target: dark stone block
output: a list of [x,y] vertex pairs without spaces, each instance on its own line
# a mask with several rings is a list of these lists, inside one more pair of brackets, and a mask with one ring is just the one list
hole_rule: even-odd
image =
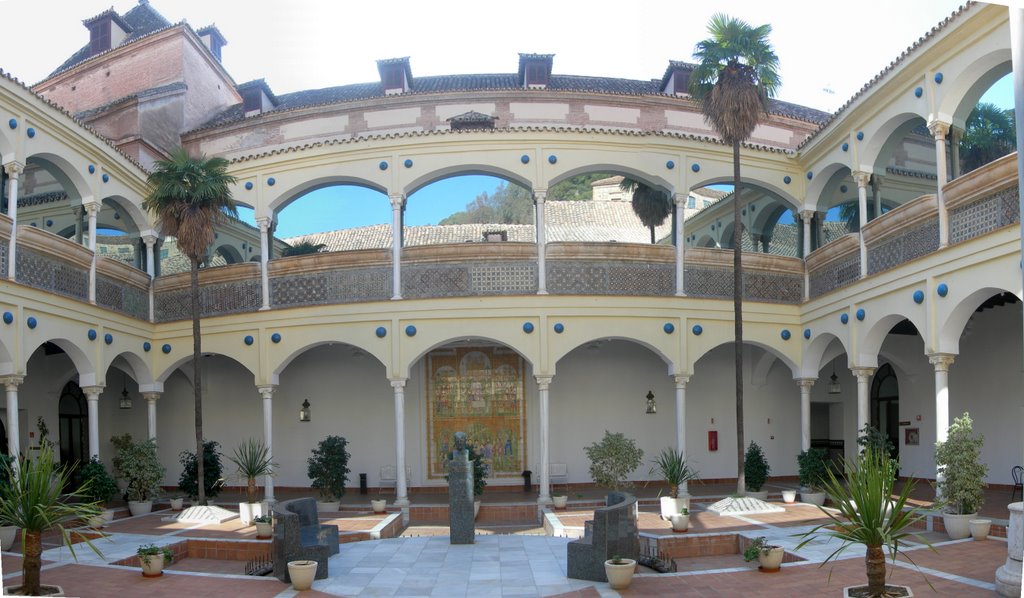
[[567,576],[571,578],[603,582],[607,581],[604,566],[605,561],[615,556],[637,560],[639,553],[637,519],[637,499],[628,493],[610,492],[606,499],[606,506],[595,510],[593,520],[585,522],[584,537],[567,544]]
[[324,579],[328,577],[328,557],[339,553],[338,527],[333,525],[320,525],[316,509],[316,501],[310,497],[279,502],[273,506],[273,515],[275,523],[272,543],[273,575],[285,583],[290,583],[287,567],[288,561],[301,560],[313,560],[318,563],[316,579]]

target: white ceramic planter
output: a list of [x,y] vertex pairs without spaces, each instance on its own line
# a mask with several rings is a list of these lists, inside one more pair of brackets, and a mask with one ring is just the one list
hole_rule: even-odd
[[605,561],[605,569],[609,584],[611,588],[616,590],[629,588],[636,566],[636,561],[631,559],[622,559],[622,564],[616,564],[611,560]]
[[973,519],[969,521],[969,527],[971,535],[975,540],[986,540],[989,534],[991,526],[991,520],[987,519]]
[[317,501],[317,512],[335,512],[339,511],[340,507],[340,501],[324,501],[326,502]]
[[371,499],[371,506],[374,513],[384,513],[386,510],[386,506],[387,502],[386,499],[381,499],[377,500],[375,499]]
[[171,509],[175,511],[179,511],[183,510],[184,504],[184,498],[170,498],[170,505]]
[[783,501],[788,504],[795,503],[796,497],[796,490],[783,490],[782,493]]
[[270,523],[257,522],[253,525],[255,525],[257,532],[257,539],[267,539],[272,537],[272,524]]
[[0,550],[9,551],[13,546],[19,528],[16,526],[0,526]]
[[129,510],[131,515],[134,516],[149,514],[152,510],[152,503],[151,499],[146,501],[129,501]]
[[947,533],[951,539],[956,540],[971,537],[970,520],[978,518],[976,513],[961,515],[942,513],[943,521]]
[[565,509],[567,505],[568,497],[566,494],[561,496],[552,496],[553,507],[557,509]]
[[677,513],[669,518],[674,532],[686,532],[689,527],[690,515],[685,513],[685,515]]
[[269,509],[267,503],[250,503],[244,502],[239,504],[239,518],[243,525],[250,525],[255,517],[269,514]]
[[758,559],[761,571],[766,572],[771,572],[778,571],[783,560],[785,553],[783,547],[773,546],[759,552]]
[[103,509],[101,513],[101,517],[102,517],[105,523],[109,523],[114,520],[115,512],[113,509]]
[[805,492],[801,491],[800,495],[801,497],[801,501],[805,503],[817,506],[823,506],[827,495],[823,492]]
[[678,498],[673,498],[664,496],[660,498],[660,514],[662,519],[667,521],[671,516],[676,515],[684,508],[689,509],[690,505],[690,496],[686,495]]
[[145,557],[139,557],[142,570],[143,577],[157,577],[162,576],[164,564],[164,554],[158,554]]
[[315,578],[317,567],[317,562],[308,560],[289,561],[287,564],[289,576],[293,587],[296,591],[302,591],[310,589]]
[[475,500],[474,503],[474,520],[479,514],[481,504],[481,500]]

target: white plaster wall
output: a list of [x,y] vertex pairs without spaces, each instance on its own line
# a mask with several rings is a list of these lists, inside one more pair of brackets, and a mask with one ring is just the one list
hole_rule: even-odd
[[414,124],[421,114],[421,108],[417,107],[409,108],[377,111],[368,111],[363,114],[368,127],[372,128],[396,126]]

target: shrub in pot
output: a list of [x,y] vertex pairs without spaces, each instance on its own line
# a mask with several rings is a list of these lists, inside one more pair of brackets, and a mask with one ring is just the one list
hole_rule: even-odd
[[250,438],[234,449],[234,453],[227,458],[236,466],[236,472],[239,477],[246,480],[246,501],[239,504],[239,512],[242,523],[248,525],[255,516],[262,515],[266,509],[258,501],[257,478],[263,476],[272,476],[276,464],[271,460],[270,451],[262,440]]
[[[203,444],[203,462],[204,476],[203,476],[205,496],[207,500],[211,500],[219,494],[222,483],[223,468],[221,460],[220,446],[218,442],[206,440]],[[199,494],[197,461],[195,451],[182,451],[179,455],[179,461],[183,468],[178,483],[178,488],[192,499],[192,505],[197,504]]]
[[768,544],[764,536],[760,536],[751,541],[744,551],[744,561],[750,562],[756,559],[759,563],[759,569],[763,572],[775,572],[779,570],[784,556],[784,550],[781,546]]
[[633,487],[626,477],[641,464],[643,456],[643,450],[637,447],[635,441],[626,437],[621,433],[612,433],[606,430],[603,439],[584,448],[585,452],[590,462],[589,472],[596,485],[614,490]]
[[671,523],[673,531],[684,532],[688,530],[689,526],[690,514],[687,507],[681,507],[678,513],[671,515],[669,519]]
[[[81,477],[83,493],[90,502],[94,502],[104,507],[109,500],[118,493],[117,484],[113,477],[108,473],[104,465],[97,457],[93,456],[79,471]],[[101,527],[113,519],[113,509],[103,508],[101,516],[93,519],[88,523],[94,527]]]
[[308,466],[307,471],[309,477],[312,481],[311,486],[319,491],[320,497],[318,504],[318,510],[338,510],[339,502],[345,492],[345,485],[347,481],[347,475],[350,471],[347,465],[350,455],[346,448],[347,440],[341,436],[331,435],[320,441],[307,462]]
[[272,517],[268,514],[263,514],[252,517],[252,523],[256,526],[257,532],[257,538],[262,539],[270,538],[272,534]]
[[811,448],[798,454],[799,478],[801,489],[801,498],[803,502],[819,506],[823,506],[826,495],[823,489],[823,483],[827,479],[828,469],[826,464],[827,456],[827,450],[819,448]]
[[764,499],[767,499],[767,492],[760,491],[766,482],[770,472],[770,468],[762,448],[756,443],[751,441],[745,453],[744,462],[744,471],[746,488],[748,496]]
[[164,566],[173,562],[173,553],[168,547],[159,547],[154,544],[140,545],[137,552],[144,577],[158,577],[163,575],[163,570]]
[[124,435],[112,437],[111,441],[115,447],[115,455],[113,459],[114,469],[118,478],[126,482],[126,497],[129,502],[129,508],[133,515],[148,513],[151,508],[152,499],[159,491],[159,485],[164,476],[165,470],[158,458],[155,438],[136,442],[129,433]]
[[937,470],[942,474],[938,483],[939,490],[945,502],[943,513],[943,521],[947,532],[952,540],[970,537],[969,521],[976,518],[984,500],[985,477],[989,468],[980,462],[980,451],[983,444],[983,436],[974,436],[972,420],[967,412],[955,419],[948,429],[947,441],[936,443],[936,460]]
[[653,462],[649,475],[658,474],[669,485],[670,497],[660,497],[662,518],[667,519],[679,513],[681,508],[689,509],[689,496],[679,497],[679,487],[687,482],[700,479],[698,472],[689,465],[681,452],[666,447]]
[[[56,463],[51,446],[43,443],[35,458],[18,458],[17,475],[13,475],[13,465],[5,460],[0,476],[10,481],[0,486],[0,520],[22,529],[22,581],[20,586],[4,587],[4,595],[52,595],[57,586],[41,586],[41,569],[42,535],[47,532],[56,531],[60,542],[66,546],[73,558],[77,558],[71,536],[77,532],[67,530],[68,526],[100,515],[99,504],[87,500],[83,491],[89,492],[88,482],[71,493],[63,493],[62,489],[70,487],[70,468]],[[81,536],[81,540],[98,555],[102,556],[88,537]]]

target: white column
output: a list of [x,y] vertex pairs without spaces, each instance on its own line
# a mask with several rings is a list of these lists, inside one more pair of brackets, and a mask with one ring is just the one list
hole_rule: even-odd
[[800,378],[796,380],[800,390],[801,422],[801,447],[802,451],[806,451],[810,449],[811,445],[810,418],[810,405],[811,389],[817,378]]
[[269,264],[270,243],[269,236],[271,221],[270,217],[257,218],[257,223],[259,228],[260,246],[261,282],[262,306],[261,304],[260,311],[270,310]]
[[16,248],[17,226],[17,212],[18,182],[20,173],[24,170],[24,165],[15,161],[4,165],[4,169],[8,176],[8,215],[11,219],[11,233],[9,241],[8,254],[8,280],[13,281],[16,279]]
[[[954,360],[955,355],[943,353],[928,354],[929,362],[934,366],[935,378],[935,414],[936,442],[944,442],[948,439],[949,415],[948,371]],[[941,499],[941,493],[939,483],[944,480],[944,472],[936,468],[936,497]]]
[[388,195],[392,206],[393,215],[392,220],[392,281],[393,289],[392,300],[402,300],[402,295],[401,259],[402,247],[402,224],[403,216],[402,212],[405,202],[405,196],[401,194]]
[[960,159],[959,144],[962,137],[963,131],[955,128],[951,128],[950,133],[950,160],[951,180],[954,180],[960,176]]
[[74,208],[75,226],[75,242],[79,245],[83,245],[83,222],[84,210],[82,206]]
[[676,286],[675,295],[681,297],[685,295],[684,273],[685,267],[684,255],[685,237],[684,233],[685,229],[685,212],[684,210],[685,204],[688,200],[689,193],[681,194],[677,193],[674,198],[676,226],[675,251],[675,260]]
[[[690,376],[684,375],[674,375],[676,408],[676,449],[685,459],[687,455],[686,446],[686,386]],[[678,495],[683,496],[688,495],[688,482],[685,482],[678,487]]]
[[852,173],[857,184],[858,190],[859,230],[860,272],[860,277],[863,278],[867,276],[867,257],[866,246],[864,238],[864,228],[867,223],[867,189],[870,179],[870,173],[861,171],[856,171]]
[[3,382],[6,392],[6,403],[8,446],[8,454],[15,459],[13,462],[17,467],[17,458],[20,453],[20,436],[18,412],[19,414],[18,387],[24,380],[23,376],[10,375],[3,378]]
[[405,454],[406,450],[405,445],[404,389],[408,379],[391,379],[391,384],[394,394],[395,418],[396,453],[396,506],[405,507],[409,505],[408,492],[408,481],[406,477]]
[[537,249],[538,275],[538,295],[547,295],[546,284],[546,251],[545,228],[545,210],[546,190],[534,190],[535,208],[535,225]]
[[935,140],[937,187],[936,194],[939,218],[939,246],[944,247],[948,245],[948,216],[945,205],[943,187],[947,181],[947,176],[945,142],[945,137],[949,130],[950,124],[939,121],[933,121],[927,125]]
[[[276,387],[272,385],[258,387],[258,391],[262,397],[263,417],[263,441],[267,451],[268,458],[272,460],[273,454],[272,431],[272,396]],[[264,477],[265,495],[265,500],[269,502],[275,502],[273,476],[269,475]]]
[[96,301],[96,268],[97,266],[96,241],[97,217],[102,205],[95,203],[89,203],[84,205],[88,213],[89,233],[89,240],[88,247],[92,254],[90,265],[89,278],[89,302],[94,305]]
[[876,369],[872,367],[854,367],[850,369],[856,377],[857,381],[857,424],[858,436],[863,428],[870,422],[869,407],[870,392],[869,385],[870,379]]
[[812,243],[811,226],[815,211],[811,210],[804,210],[800,212],[803,229],[803,250],[804,272],[804,300],[809,300],[809,273],[806,266],[806,261],[812,249]]
[[144,392],[140,394],[146,402],[147,406],[148,438],[151,439],[156,439],[157,435],[157,421],[156,404],[161,395],[159,392]]
[[88,414],[88,433],[89,457],[99,457],[98,399],[104,388],[104,386],[86,386],[81,389],[86,395]]
[[149,319],[151,323],[155,320],[155,306],[154,291],[155,269],[155,245],[158,238],[154,235],[147,234],[142,236],[146,249],[146,271],[150,279],[148,294],[149,310]]
[[882,216],[882,205],[881,201],[880,188],[882,184],[882,178],[876,174],[872,176],[871,184],[872,190],[872,202],[873,200],[875,218]]
[[553,376],[535,376],[538,386],[540,435],[540,472],[538,504],[543,505],[551,503],[550,493],[549,460],[549,387]]

